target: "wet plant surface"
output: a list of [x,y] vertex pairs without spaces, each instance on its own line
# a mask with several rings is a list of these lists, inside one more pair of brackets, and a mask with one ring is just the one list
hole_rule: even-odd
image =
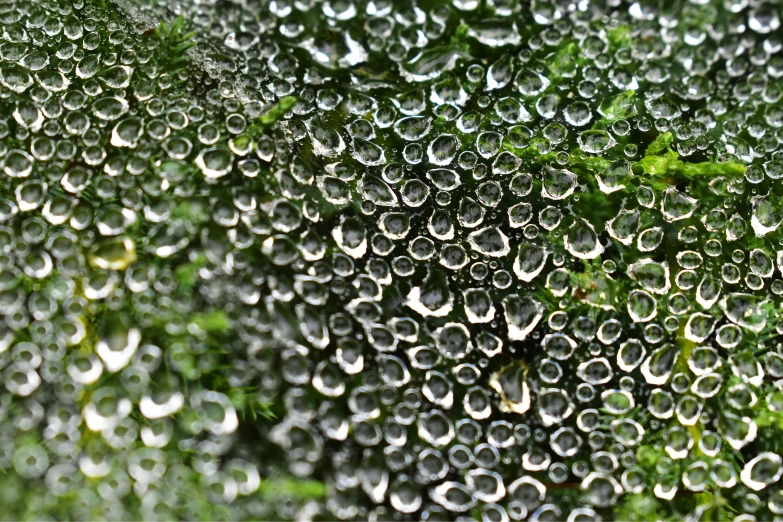
[[783,515],[783,278],[783,86],[783,4],[745,0],[673,2],[465,0],[392,1],[0,0],[0,519],[375,520],[773,520]]

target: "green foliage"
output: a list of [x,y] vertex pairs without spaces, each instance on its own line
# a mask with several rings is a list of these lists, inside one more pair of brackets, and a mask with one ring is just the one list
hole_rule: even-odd
[[658,499],[651,494],[641,493],[626,495],[617,506],[613,509],[613,519],[620,521],[658,521],[664,519],[666,512]]
[[454,33],[450,40],[450,47],[460,49],[464,53],[469,53],[470,49],[470,43],[468,42],[469,36],[469,26],[466,24],[460,24],[456,29]]
[[524,160],[541,164],[545,164],[553,162],[556,156],[555,152],[549,151],[547,147],[542,143],[540,138],[534,138],[527,147],[521,148],[515,147],[506,140],[503,141],[503,149],[513,153]]
[[200,269],[206,265],[207,261],[206,256],[200,254],[193,260],[188,263],[182,264],[175,269],[175,274],[181,288],[186,289],[192,288],[198,280],[198,273]]
[[645,152],[645,157],[657,155],[668,150],[671,145],[673,141],[673,134],[667,131],[659,135],[647,148]]
[[665,154],[660,156],[656,155],[647,155],[639,161],[638,165],[642,168],[643,172],[651,176],[662,176],[672,172],[676,171],[679,166],[682,162],[679,161],[679,156],[676,152],[669,150]]
[[174,219],[182,219],[190,223],[198,223],[206,221],[209,217],[206,211],[201,204],[194,200],[192,201],[185,200],[181,202],[172,210],[171,217]]
[[264,114],[259,117],[259,122],[266,125],[269,125],[277,121],[283,117],[287,111],[291,109],[296,102],[296,98],[292,96],[287,96],[280,99],[277,104],[275,104],[267,110]]
[[221,310],[213,310],[206,313],[199,313],[193,314],[190,318],[190,323],[195,325],[205,332],[214,334],[225,333],[230,329],[231,323],[226,313]]
[[648,147],[643,158],[634,164],[641,172],[651,177],[661,178],[666,177],[670,178],[674,184],[678,180],[690,180],[702,178],[712,178],[718,176],[725,176],[731,178],[741,177],[745,171],[745,166],[740,163],[732,161],[720,163],[714,162],[708,162],[690,163],[682,161],[678,153],[670,148],[674,136],[668,131],[659,135]]
[[591,156],[587,155],[580,150],[576,150],[571,152],[571,167],[585,168],[593,174],[599,174],[605,171],[610,166],[612,162],[605,158],[598,156]]
[[297,480],[275,479],[262,482],[259,489],[259,493],[264,497],[274,498],[283,496],[301,499],[317,499],[324,498],[327,492],[327,488],[325,484],[321,482],[309,480]]
[[650,469],[654,467],[656,462],[665,455],[662,449],[651,446],[642,445],[637,448],[636,453],[637,462],[643,469]]
[[604,123],[610,123],[619,120],[627,119],[637,114],[637,110],[635,105],[636,99],[636,93],[632,89],[619,94],[612,98],[608,98],[600,105],[599,112],[604,118]]
[[178,86],[184,84],[191,71],[189,69],[190,60],[186,52],[196,45],[195,38],[196,32],[187,32],[185,18],[180,15],[169,23],[161,22],[160,26],[154,32],[160,43],[157,49],[161,62],[165,65],[166,71],[174,80],[173,85]]
[[600,260],[594,260],[585,265],[585,271],[577,273],[571,272],[572,284],[576,287],[575,298],[588,305],[605,309],[614,309],[617,302],[618,293],[620,292],[620,287],[617,281],[608,276],[601,266]]
[[557,78],[568,77],[575,75],[577,65],[578,47],[576,43],[570,42],[562,47],[547,60],[548,67],[552,75]]
[[161,22],[160,26],[156,29],[156,34],[159,39],[162,48],[169,58],[169,64],[173,66],[181,66],[187,63],[188,59],[184,53],[195,45],[195,32],[186,32],[186,23],[184,17],[180,15],[169,23]]
[[285,115],[296,103],[297,99],[293,96],[286,96],[279,99],[278,102],[267,107],[264,113],[258,117],[254,123],[247,128],[247,136],[256,137],[260,136],[276,122],[282,119]]
[[613,49],[626,48],[631,46],[632,42],[631,36],[632,30],[630,26],[626,25],[619,25],[618,27],[607,30],[606,33],[607,38],[610,44]]
[[746,168],[741,164],[735,162],[715,163],[710,162],[692,163],[686,163],[680,160],[678,154],[673,151],[668,151],[662,156],[645,156],[638,164],[645,173],[651,176],[672,176],[687,179],[692,179],[698,177],[705,177],[726,176],[734,178],[743,175]]
[[[273,412],[274,403],[260,400],[253,394],[254,388],[250,387],[247,388],[232,388],[228,390],[227,394],[232,404],[244,419],[251,419],[254,421],[261,419],[265,419],[269,421],[276,419],[277,415]],[[230,388],[227,382],[225,387]]]
[[[599,157],[573,147],[573,141],[564,142],[558,155],[549,141],[537,136],[518,148],[505,139],[502,146],[515,154],[536,173],[547,165],[571,169],[579,175],[580,192],[568,208],[596,225],[608,222],[643,183],[658,189],[693,181],[692,187],[720,176],[738,180],[745,173],[745,165],[734,161],[687,162],[673,148],[674,134],[664,131],[644,148],[649,136],[635,128],[632,134],[615,136],[622,144]],[[269,429],[264,423],[284,416],[283,403],[259,399],[255,386],[232,388],[224,372],[230,367],[231,348],[225,341],[233,325],[228,311],[186,308],[167,310],[168,315],[150,319],[152,325],[144,332],[145,339],[152,338],[160,331],[175,332],[164,338],[172,343],[203,342],[203,351],[185,356],[179,372],[188,377],[183,386],[205,386],[225,393],[241,417],[248,422],[241,429]],[[667,427],[666,421],[661,428],[650,429],[636,452],[637,466],[645,472],[647,481],[641,493],[624,495],[615,507],[606,508],[616,520],[672,520],[672,505],[681,504],[699,515],[700,520],[731,520],[738,511],[712,489],[698,494],[681,488],[673,503],[657,499],[652,492],[653,483],[679,480],[675,472],[662,476],[656,465],[666,457],[660,435]],[[610,275],[599,259],[567,266],[573,290],[556,299],[543,285],[524,290],[554,310],[562,300],[569,302],[568,309],[597,316],[610,309],[620,309],[627,288],[621,271]],[[176,86],[192,75],[188,50],[195,46],[194,32],[188,32],[185,19],[181,16],[146,34],[158,42],[153,63],[173,77]],[[585,62],[578,44],[565,36],[562,42],[544,49],[548,54],[539,70],[549,67],[550,91],[558,93],[561,103],[567,102],[562,79],[573,77]],[[263,481],[257,496],[267,504],[279,498],[322,499],[328,494],[325,482],[277,477]],[[783,411],[765,408],[770,401],[783,405],[783,398],[778,391],[759,395],[759,407],[747,410],[759,428],[759,447],[781,451],[780,432],[783,428]],[[285,96],[267,107],[232,144],[249,152],[253,138],[267,135],[297,104],[297,96]],[[205,254],[175,254],[165,264],[172,269],[179,291],[173,297],[189,296],[196,291],[202,269],[211,265]],[[596,178],[624,156],[620,150],[625,141],[644,150],[644,156],[631,164],[638,177],[628,176],[616,195],[603,193],[596,187]],[[201,492],[202,487],[194,473],[183,481],[183,490],[175,493],[182,497],[191,516],[206,520],[229,518],[232,514],[227,507],[212,505]],[[634,117],[642,105],[633,89],[606,97],[598,110],[603,118],[595,122],[597,128]],[[10,469],[0,468],[0,504],[14,504],[17,511],[0,515],[23,519],[26,514],[26,484]],[[700,420],[684,428],[693,438],[694,448],[687,461],[674,463],[677,473],[695,460],[728,462],[737,473],[741,468],[742,454],[724,446],[716,456],[708,459],[697,447],[705,428]],[[171,212],[171,219],[186,223],[191,229],[210,220],[210,209],[195,197],[181,201]],[[78,348],[93,352],[98,338],[97,332],[107,316],[107,306],[89,305],[81,316],[88,332]],[[276,302],[274,329],[287,329],[285,337],[299,336],[299,320],[291,309]],[[194,177],[195,168],[187,162],[165,161],[156,167],[173,186],[177,180]],[[676,370],[692,377],[687,361],[697,344],[684,338],[684,320],[676,335],[679,354]],[[633,44],[631,27],[622,24],[605,32],[611,50],[630,48]],[[68,494],[43,511],[58,519],[71,517],[79,502],[76,494]],[[475,43],[465,23],[454,29],[450,44],[466,54]],[[39,292],[59,276],[55,269],[46,280],[39,281],[20,274],[18,283],[28,292]],[[383,310],[401,308],[404,299],[399,287],[393,286],[384,290]],[[262,201],[272,197],[264,175],[272,178],[267,169],[258,179],[257,194]],[[757,339],[748,334],[745,341],[772,341],[776,336],[772,319]],[[451,118],[438,117],[433,124],[438,133],[454,128]],[[321,217],[327,224],[338,208],[325,202],[319,209]],[[641,403],[624,415],[649,421],[650,417]],[[618,244],[606,248],[616,248],[627,267],[634,253]],[[90,204],[98,199],[92,186],[79,196]],[[311,185],[300,188],[313,201],[319,194]],[[88,445],[96,433],[85,432],[79,444]],[[174,450],[172,460],[189,457],[186,450]],[[721,393],[709,405],[712,412],[720,409]],[[120,374],[105,376],[99,385],[115,382]],[[733,356],[750,353],[746,344],[732,352]],[[94,389],[87,387],[78,401],[85,402]],[[762,309],[769,319],[774,312],[768,302]],[[777,196],[769,210],[781,214]],[[83,492],[93,492],[97,483],[88,481]],[[742,381],[738,378],[725,382],[723,390]],[[13,134],[5,140],[12,147],[19,146]],[[284,281],[288,276],[282,268],[274,274]],[[15,441],[21,445],[41,442],[31,439]],[[349,204],[358,208],[362,202],[358,197]],[[129,510],[133,518],[142,518],[131,506]],[[756,358],[769,348],[759,345]],[[74,295],[83,296],[83,289],[78,285]],[[549,493],[557,496],[558,487],[550,487]],[[185,329],[200,335],[186,336]],[[254,249],[247,249],[247,256],[252,258]],[[83,518],[100,518],[98,513]],[[100,9],[109,9],[101,1]]]
[[692,514],[691,519],[695,521],[706,522],[726,522],[734,520],[738,512],[727,499],[719,494],[714,494],[710,492],[695,493],[689,498],[682,497],[678,498],[680,504],[687,505],[686,509]]

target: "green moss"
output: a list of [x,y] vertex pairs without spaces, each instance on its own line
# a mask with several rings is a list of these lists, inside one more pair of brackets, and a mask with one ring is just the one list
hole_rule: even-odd
[[[636,92],[632,90],[627,90],[611,98],[607,98],[601,105],[598,112],[604,117],[602,123],[610,123],[615,121],[628,119],[637,114],[636,103]],[[648,147],[648,154],[650,149]]]
[[645,152],[645,157],[651,157],[662,153],[668,151],[673,141],[673,134],[667,131],[657,136],[648,146]]
[[622,24],[615,28],[609,29],[606,32],[606,36],[610,44],[613,49],[626,48],[631,47],[632,43],[632,29],[630,26]]
[[169,65],[176,67],[184,65],[188,60],[185,54],[187,50],[195,46],[195,38],[196,34],[194,31],[186,32],[186,22],[184,17],[180,15],[169,23],[161,22],[155,33],[160,41],[161,46]]
[[547,59],[547,65],[552,75],[556,78],[570,77],[575,74],[577,65],[577,59],[579,48],[575,42],[571,42],[564,45],[556,52]]
[[321,482],[309,480],[295,480],[275,479],[262,482],[259,491],[260,495],[266,497],[279,497],[283,496],[301,499],[317,499],[325,497],[327,492],[327,488],[325,484]]
[[219,310],[214,310],[209,312],[193,314],[189,319],[190,323],[195,325],[202,330],[208,333],[216,334],[225,333],[229,331],[231,323],[226,312]]
[[296,104],[297,100],[295,96],[286,96],[279,99],[277,103],[270,105],[263,114],[259,116],[253,124],[248,127],[246,133],[252,137],[258,137],[262,135],[276,122],[282,119],[291,108]]
[[724,162],[706,162],[690,163],[681,160],[679,154],[670,148],[673,141],[673,136],[669,131],[659,135],[647,148],[644,157],[634,165],[642,172],[652,177],[668,177],[678,180],[685,180],[702,179],[723,176],[734,178],[741,177],[745,171],[745,166],[740,163],[732,161]]
[[175,274],[181,288],[186,289],[192,288],[198,280],[198,271],[205,266],[207,262],[206,256],[200,253],[194,260],[176,267]]
[[621,521],[659,521],[664,519],[666,511],[659,500],[650,494],[639,493],[625,496],[619,504],[614,509],[612,514],[614,520]]

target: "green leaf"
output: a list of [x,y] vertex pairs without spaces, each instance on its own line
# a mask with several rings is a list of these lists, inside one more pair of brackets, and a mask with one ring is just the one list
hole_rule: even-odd
[[230,321],[227,315],[222,310],[214,310],[206,313],[199,313],[195,314],[191,317],[190,322],[206,332],[213,333],[224,333],[228,331],[230,327]]
[[612,164],[610,160],[600,156],[594,156],[586,154],[580,149],[575,149],[570,155],[570,164],[571,166],[584,168],[594,174],[604,173]]
[[661,520],[664,518],[661,504],[657,499],[650,494],[639,493],[625,496],[618,505],[614,509],[612,518],[616,520],[634,521],[651,520]]
[[686,177],[703,176],[720,176],[739,177],[744,175],[746,167],[740,163],[734,162],[715,163],[709,162],[703,162],[701,163],[682,163],[682,170]]
[[678,159],[679,155],[675,152],[670,150],[663,156],[647,155],[638,162],[644,172],[652,176],[660,176],[666,174],[671,170],[677,170],[682,162]]
[[198,280],[198,271],[206,264],[207,260],[202,253],[191,262],[178,266],[175,270],[175,274],[181,287],[188,288],[192,288]]
[[283,117],[287,111],[291,109],[295,104],[297,100],[294,96],[285,96],[278,101],[278,103],[269,108],[266,113],[258,117],[259,122],[266,125],[273,123]]
[[555,151],[542,152],[542,150],[548,150],[548,145],[543,138],[532,138],[529,143],[531,143],[523,148],[516,148],[505,140],[503,142],[503,149],[513,153],[521,159],[528,160],[543,164],[555,161],[557,155]]
[[619,120],[627,119],[637,114],[637,110],[635,105],[636,97],[636,93],[632,90],[628,90],[612,98],[606,100],[601,106],[598,111],[604,118],[608,122]]
[[606,35],[611,47],[615,49],[631,46],[631,35],[632,31],[630,26],[626,25],[621,25],[616,28],[607,30]]
[[209,216],[205,208],[196,200],[184,200],[172,210],[171,217],[174,219],[181,219],[193,223],[203,222],[209,219]]
[[667,150],[670,146],[673,141],[673,137],[672,133],[667,131],[667,132],[661,134],[650,144],[645,152],[645,156],[657,155]]
[[259,116],[254,123],[247,128],[247,136],[257,137],[261,135],[276,122],[283,118],[288,111],[296,104],[297,100],[295,96],[286,96],[279,99],[277,103],[269,106],[265,113]]
[[466,24],[463,23],[458,26],[455,31],[449,42],[453,47],[457,48],[466,53],[470,51],[470,46],[468,43],[469,33],[470,27]]
[[[620,290],[618,282],[603,271],[600,260],[595,260],[585,263],[584,272],[570,272],[571,280],[575,290],[573,297],[585,304],[595,307],[599,307],[606,310],[615,308],[616,298]],[[588,207],[597,208],[601,208],[601,204],[597,200],[591,206],[588,201]],[[608,207],[604,203],[603,207]]]
[[680,160],[676,152],[670,150],[663,156],[646,156],[637,163],[645,173],[651,176],[662,176],[667,175],[682,179],[693,179],[699,177],[708,177],[725,176],[733,178],[741,177],[745,171],[745,166],[736,162],[712,163],[714,162],[687,163]]
[[651,176],[662,176],[667,175],[682,179],[691,179],[702,176],[714,177],[719,176],[725,176],[733,178],[744,175],[745,166],[737,162],[725,162],[721,163],[711,162],[690,163],[679,160],[679,154],[670,147],[673,141],[673,136],[671,132],[666,132],[661,134],[648,146],[644,157],[636,164],[647,174]]
[[553,76],[560,77],[572,77],[575,73],[577,64],[576,60],[578,51],[578,46],[573,41],[563,47],[558,51],[548,60],[549,64],[549,68]]
[[654,467],[655,463],[664,455],[663,451],[650,446],[640,446],[636,452],[637,461],[641,467]]
[[259,489],[260,495],[272,497],[286,496],[304,499],[311,499],[322,498],[326,496],[327,490],[326,484],[317,481],[307,480],[301,480],[282,479],[278,480],[268,480],[261,483]]
[[256,400],[251,406],[251,410],[253,413],[254,417],[260,416],[268,420],[272,420],[277,419],[277,415],[271,409],[274,403],[268,402],[264,402]]

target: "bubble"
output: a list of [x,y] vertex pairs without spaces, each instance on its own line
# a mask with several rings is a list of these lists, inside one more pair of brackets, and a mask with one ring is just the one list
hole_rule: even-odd
[[781,458],[777,454],[769,452],[764,452],[747,463],[742,470],[740,477],[743,483],[748,487],[756,491],[762,490],[768,485],[777,481],[783,472],[781,465]]
[[216,148],[209,148],[201,151],[195,161],[196,164],[207,178],[216,179],[222,177],[231,172],[233,155],[226,149]]

